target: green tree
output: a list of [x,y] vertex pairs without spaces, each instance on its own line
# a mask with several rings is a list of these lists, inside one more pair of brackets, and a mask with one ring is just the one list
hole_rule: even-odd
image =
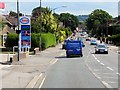
[[110,14],[105,11],[100,9],[97,9],[95,10],[90,14],[88,19],[86,20],[86,24],[88,28],[88,30],[92,30],[92,34],[95,35],[95,34],[99,36],[104,35],[102,34],[106,34],[106,32],[107,22],[113,18],[111,17],[113,16],[109,15]]
[[63,21],[63,25],[66,27],[69,27],[73,32],[75,30],[79,23],[79,22],[76,16],[73,15],[69,13],[61,13],[59,19],[62,23]]
[[[47,32],[55,33],[57,29],[57,23],[53,15],[51,10],[50,9],[46,7],[47,8],[42,8],[41,12],[42,10],[41,16],[42,14],[42,32],[49,33]],[[32,19],[32,24],[31,29],[32,27],[32,32],[40,33],[38,32],[40,32],[39,28],[40,30],[40,8],[39,7],[34,9],[32,15],[33,13],[32,17],[33,15],[34,19]]]

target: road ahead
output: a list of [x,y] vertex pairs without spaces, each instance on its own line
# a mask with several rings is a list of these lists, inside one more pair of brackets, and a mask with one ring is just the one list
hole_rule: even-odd
[[2,79],[2,88],[117,88],[118,86],[118,76],[120,75],[118,72],[118,55],[117,53],[112,51],[111,49],[109,52],[109,54],[94,54],[94,46],[91,46],[89,42],[90,41],[85,41],[85,46],[83,49],[83,57],[80,57],[66,58],[66,55],[65,50],[61,50],[61,44],[60,44],[55,47],[50,48],[45,50],[38,54],[25,59],[26,60],[20,60],[20,62],[15,65],[14,66],[14,62],[12,65],[2,65],[1,71],[0,72],[2,72],[0,82],[0,84]]
[[118,74],[119,76],[118,69],[118,54],[111,51],[109,51],[109,54],[94,54],[94,46],[92,46],[88,43],[90,42],[88,41],[86,42],[85,43],[86,47],[83,49],[84,57],[82,57],[66,58],[65,51],[63,51],[63,55],[60,57],[55,57],[59,60],[52,66],[51,67],[47,72],[47,74],[42,83],[42,88],[117,88],[118,86]]

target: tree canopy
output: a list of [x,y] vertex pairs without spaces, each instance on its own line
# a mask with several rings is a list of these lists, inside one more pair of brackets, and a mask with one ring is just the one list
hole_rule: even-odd
[[79,23],[79,22],[76,16],[73,15],[69,13],[61,13],[59,17],[59,19],[62,23],[63,21],[64,26],[67,27],[69,27],[73,32],[75,30]]
[[90,14],[88,19],[86,20],[86,24],[88,28],[88,30],[92,30],[91,31],[94,36],[96,34],[100,36],[100,35],[105,34],[106,34],[106,33],[105,29],[106,31],[108,21],[112,19],[112,16],[108,14],[110,13],[107,13],[107,12],[100,9],[97,9],[95,10]]

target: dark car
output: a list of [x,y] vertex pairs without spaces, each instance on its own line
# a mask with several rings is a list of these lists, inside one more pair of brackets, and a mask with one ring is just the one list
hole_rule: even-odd
[[85,41],[90,41],[92,39],[89,37],[85,39],[87,40]]
[[95,48],[95,54],[101,53],[105,53],[108,54],[108,47],[104,44],[98,44]]

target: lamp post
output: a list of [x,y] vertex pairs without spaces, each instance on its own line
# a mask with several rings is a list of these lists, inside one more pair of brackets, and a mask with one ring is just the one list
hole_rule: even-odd
[[55,10],[61,8],[66,8],[68,6],[59,6],[61,7],[57,7],[51,10],[53,10],[53,13],[55,13]]
[[40,38],[39,47],[39,51],[41,51],[41,44],[42,46],[41,41],[42,28],[42,16],[41,12],[42,14],[41,7],[41,0],[40,1]]

